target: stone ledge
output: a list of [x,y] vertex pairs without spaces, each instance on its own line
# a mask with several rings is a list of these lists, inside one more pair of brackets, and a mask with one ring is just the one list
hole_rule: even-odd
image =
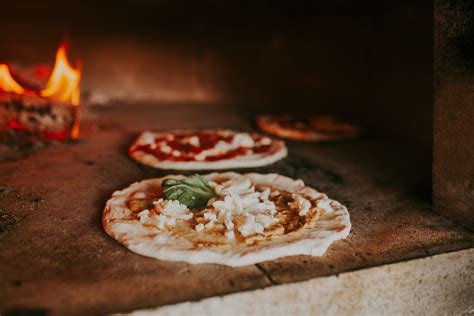
[[419,315],[441,315],[452,314],[461,315],[474,313],[474,286],[474,248],[413,260],[406,261],[342,274],[335,276],[321,277],[307,281],[270,287],[265,289],[244,292],[205,299],[198,302],[190,302],[133,312],[128,315],[139,316],[164,315],[242,315],[258,313],[260,315],[314,315],[318,314],[337,315],[367,315],[388,314]]

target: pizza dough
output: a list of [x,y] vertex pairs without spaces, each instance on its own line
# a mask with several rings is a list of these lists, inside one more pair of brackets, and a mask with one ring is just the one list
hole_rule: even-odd
[[357,126],[336,120],[334,117],[328,116],[317,116],[306,118],[300,118],[289,115],[262,115],[257,118],[257,124],[260,129],[268,133],[276,136],[293,140],[312,141],[334,141],[355,138],[361,135],[361,129]]
[[174,175],[137,182],[122,190],[114,192],[106,205],[102,220],[105,231],[112,237],[132,251],[142,255],[163,260],[182,261],[194,264],[205,263],[213,263],[231,266],[243,266],[287,256],[298,255],[322,256],[333,241],[348,237],[351,225],[347,208],[324,194],[305,186],[301,180],[296,180],[276,174],[260,174],[254,173],[242,174],[227,172],[204,175],[216,194],[216,198],[211,198],[203,209],[190,210],[178,201],[165,200],[161,186],[163,179],[181,179],[185,176]]
[[165,132],[142,132],[129,150],[129,155],[134,159],[142,164],[161,169],[192,170],[206,170],[236,168],[257,167],[271,164],[287,156],[287,149],[283,141],[273,139],[259,134],[239,133],[228,130],[205,130],[201,131],[187,130],[178,130]]

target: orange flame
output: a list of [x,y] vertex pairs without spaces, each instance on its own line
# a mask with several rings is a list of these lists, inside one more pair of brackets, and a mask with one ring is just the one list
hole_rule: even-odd
[[66,54],[66,48],[63,43],[58,49],[56,55],[55,65],[46,87],[40,91],[40,95],[44,97],[49,97],[60,101],[69,102],[77,106],[80,102],[80,91],[79,87],[81,76],[81,68],[74,69],[69,63]]
[[20,94],[24,93],[25,91],[13,78],[11,74],[7,65],[5,64],[0,64],[0,90],[2,90],[6,92],[11,92],[15,93]]
[[38,95],[62,102],[67,102],[75,106],[73,125],[69,135],[71,139],[75,139],[79,136],[80,110],[80,88],[81,70],[78,66],[75,70],[69,63],[66,54],[66,48],[65,44],[61,44],[57,50],[55,64],[50,77],[45,88],[39,91],[35,90],[26,89],[21,86],[13,78],[7,65],[5,64],[0,64],[0,91],[36,96]]

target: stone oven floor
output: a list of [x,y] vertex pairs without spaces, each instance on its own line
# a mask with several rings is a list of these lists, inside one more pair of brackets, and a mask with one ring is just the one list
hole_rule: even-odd
[[301,179],[345,204],[349,209],[353,226],[349,239],[334,243],[324,257],[295,256],[239,268],[233,268],[211,264],[193,265],[155,260],[132,253],[107,236],[101,227],[101,215],[105,202],[112,193],[138,180],[159,176],[165,173],[138,165],[126,156],[127,147],[140,130],[147,129],[222,127],[250,130],[254,127],[247,116],[229,107],[198,107],[137,105],[85,109],[81,140],[76,143],[52,146],[26,159],[0,164],[0,311],[25,311],[56,314],[98,314],[128,311],[255,289],[293,282],[474,247],[474,235],[430,210],[429,198],[422,186],[430,181],[421,177],[429,166],[418,148],[396,141],[368,136],[360,140],[327,144],[289,143],[290,156],[273,166],[248,170],[260,172],[275,172]]

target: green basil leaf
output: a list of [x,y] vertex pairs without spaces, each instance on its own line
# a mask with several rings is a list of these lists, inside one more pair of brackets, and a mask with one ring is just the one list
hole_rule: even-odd
[[201,175],[196,174],[182,180],[172,179],[167,179],[163,181],[162,186],[163,192],[165,197],[170,200],[178,200],[182,204],[186,205],[189,209],[205,207],[209,199],[216,196],[215,192],[211,188],[206,180]]

